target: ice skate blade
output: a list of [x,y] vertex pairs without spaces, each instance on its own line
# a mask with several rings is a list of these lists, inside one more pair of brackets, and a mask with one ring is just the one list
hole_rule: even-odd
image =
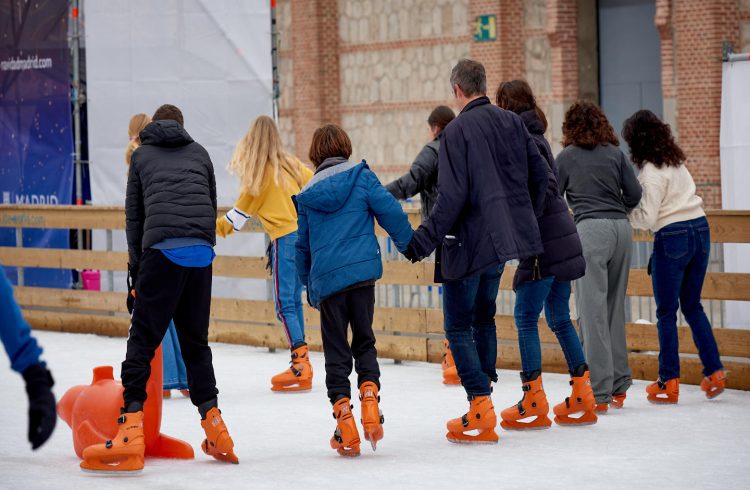
[[126,457],[121,460],[114,460],[110,463],[98,461],[96,462],[90,462],[82,461],[79,466],[82,471],[90,474],[116,476],[131,476],[139,474],[143,471],[143,460],[138,461],[138,459],[133,457]]
[[723,388],[721,389],[710,392],[707,392],[705,393],[708,400],[714,399],[723,393],[724,389]]
[[651,404],[658,405],[674,405],[678,404],[678,400],[657,399],[653,399],[649,398],[648,400]]
[[551,428],[552,423],[547,417],[541,418],[537,417],[534,421],[529,422],[511,421],[501,421],[500,425],[505,430],[514,431],[537,430],[543,430]]
[[593,413],[585,413],[581,417],[577,418],[573,418],[568,416],[555,416],[554,422],[562,427],[571,427],[593,425],[597,423],[598,419],[597,415]]
[[449,432],[446,435],[447,440],[452,443],[461,444],[472,444],[491,445],[498,444],[499,438],[494,430],[487,430],[475,436],[460,433],[460,434]]
[[131,470],[99,470],[80,467],[82,472],[92,476],[112,477],[113,476],[122,478],[126,478],[138,476],[143,473],[143,469]]
[[377,429],[373,431],[364,430],[364,433],[366,441],[370,442],[373,451],[376,451],[376,447],[378,442],[383,438],[383,433],[382,429]]
[[274,393],[304,393],[312,391],[312,386],[302,386],[296,385],[291,387],[287,386],[272,386],[271,389]]

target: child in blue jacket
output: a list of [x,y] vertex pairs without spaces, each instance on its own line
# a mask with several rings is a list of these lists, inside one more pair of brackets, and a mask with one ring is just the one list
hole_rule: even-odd
[[[314,176],[295,198],[298,208],[298,239],[296,243],[296,265],[301,283],[307,286],[308,301],[321,312],[321,327],[326,373],[326,384],[337,425],[330,446],[344,456],[359,456],[359,435],[351,410],[351,387],[348,379],[352,369],[352,357],[357,374],[362,405],[361,419],[365,436],[375,450],[376,442],[383,437],[383,418],[378,407],[380,383],[374,334],[372,328],[374,309],[374,285],[383,273],[381,253],[374,231],[374,218],[390,234],[400,252],[406,250],[413,233],[407,217],[396,200],[385,188],[364,161],[357,163],[348,161],[352,151],[351,141],[346,133],[337,125],[327,125],[315,130],[309,156],[316,169]],[[350,347],[347,338],[348,324],[352,326],[352,342]]]

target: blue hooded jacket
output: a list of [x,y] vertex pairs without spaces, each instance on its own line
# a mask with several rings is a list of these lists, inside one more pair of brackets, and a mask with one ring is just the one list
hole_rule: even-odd
[[322,163],[314,176],[295,198],[298,209],[298,239],[296,243],[296,266],[300,281],[307,286],[310,303],[317,308],[323,300],[349,287],[365,282],[380,279],[383,271],[381,252],[374,230],[374,217],[392,238],[400,252],[406,250],[413,234],[409,221],[397,200],[388,192],[364,161],[360,163],[350,162],[343,158],[329,158]]

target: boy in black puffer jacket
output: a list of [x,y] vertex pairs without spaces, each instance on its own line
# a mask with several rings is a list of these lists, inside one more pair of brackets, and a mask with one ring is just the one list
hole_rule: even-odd
[[205,453],[221,460],[237,463],[232,442],[218,408],[216,384],[208,338],[212,277],[212,262],[215,256],[216,188],[213,166],[207,151],[184,131],[182,112],[173,105],[163,105],[155,113],[150,124],[140,133],[141,145],[133,154],[128,180],[126,202],[126,229],[129,253],[129,272],[134,284],[129,284],[128,305],[132,313],[126,355],[121,374],[124,391],[124,403],[117,436],[106,444],[87,447],[83,453],[82,469],[104,471],[137,471],[143,468],[144,440],[142,420],[151,360],[173,318],[176,326],[188,375],[190,398],[199,411],[206,436],[202,446]]

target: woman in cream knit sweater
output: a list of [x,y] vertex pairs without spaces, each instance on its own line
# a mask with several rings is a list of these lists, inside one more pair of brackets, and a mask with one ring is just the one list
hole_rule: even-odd
[[650,261],[650,267],[655,301],[657,306],[658,330],[660,346],[659,363],[659,379],[647,387],[647,398],[654,403],[677,403],[679,394],[679,380],[680,372],[677,321],[677,310],[680,306],[691,331],[705,370],[701,387],[710,399],[723,392],[726,378],[710,323],[701,304],[701,292],[709,260],[710,244],[710,230],[693,179],[684,164],[685,156],[674,140],[669,127],[650,111],[640,110],[624,123],[623,135],[630,148],[633,162],[640,170],[639,181],[643,189],[643,195],[639,205],[628,215],[634,228],[649,229],[655,233],[654,249]]

